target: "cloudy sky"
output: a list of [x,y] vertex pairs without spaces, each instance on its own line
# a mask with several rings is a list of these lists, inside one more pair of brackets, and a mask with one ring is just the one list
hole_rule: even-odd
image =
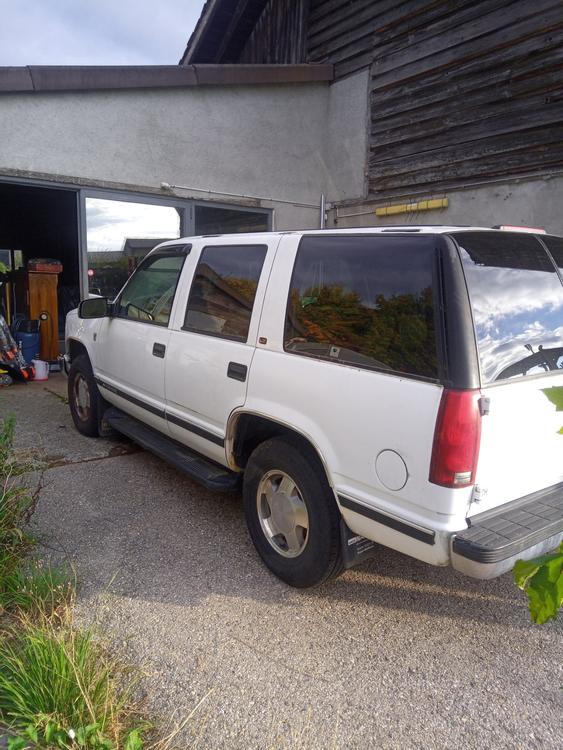
[[146,238],[173,239],[180,236],[180,222],[179,215],[175,208],[169,207],[91,198],[86,198],[87,239],[89,252],[120,251],[126,238]]
[[0,0],[0,65],[105,65],[177,64],[199,16],[204,0]]

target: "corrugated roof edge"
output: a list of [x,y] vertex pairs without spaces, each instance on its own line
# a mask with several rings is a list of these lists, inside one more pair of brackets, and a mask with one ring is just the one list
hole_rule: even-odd
[[0,92],[43,92],[149,88],[173,88],[206,85],[249,85],[320,82],[331,82],[334,76],[332,65],[318,64],[278,65],[215,65],[198,64],[183,66],[44,66],[0,67]]

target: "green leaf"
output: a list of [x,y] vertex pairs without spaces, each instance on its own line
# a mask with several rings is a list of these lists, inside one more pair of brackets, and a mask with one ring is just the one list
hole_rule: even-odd
[[8,750],[23,750],[28,747],[28,740],[23,737],[12,737],[8,739]]
[[533,560],[517,560],[514,567],[513,573],[514,581],[519,588],[523,590],[530,579],[532,577],[538,572],[540,565],[537,561],[532,559]]
[[547,568],[542,568],[536,575],[530,583],[528,588],[529,606],[531,617],[538,624],[542,624],[556,617],[561,602],[558,600],[557,587],[553,582],[549,580]]
[[38,743],[38,732],[34,725],[28,725],[25,731],[25,732],[30,739],[36,744]]
[[544,389],[542,389],[543,392],[550,401],[552,403],[556,406],[556,411],[563,411],[563,386],[557,386]]
[[82,727],[78,727],[75,733],[75,741],[80,747],[84,747],[86,744],[86,733],[84,728]]
[[[553,403],[556,407],[556,411],[563,411],[563,386],[558,386],[545,389],[542,389],[542,391],[546,396],[552,404]],[[556,432],[563,435],[563,426]]]
[[540,557],[527,561],[520,560],[516,562],[513,573],[515,582],[520,588],[525,590],[528,596],[531,619],[539,625],[557,617],[558,612],[563,603],[563,542],[558,552]]
[[49,721],[46,725],[44,732],[44,737],[46,742],[52,742],[55,738],[56,733],[58,728],[56,722]]
[[142,750],[144,744],[138,729],[133,729],[128,735],[124,746],[124,750]]

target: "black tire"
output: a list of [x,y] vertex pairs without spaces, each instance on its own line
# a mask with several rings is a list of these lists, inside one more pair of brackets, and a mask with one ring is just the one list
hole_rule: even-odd
[[[256,448],[249,459],[244,473],[243,496],[245,516],[252,541],[265,564],[274,574],[291,586],[302,588],[315,586],[340,574],[343,570],[340,537],[340,514],[324,472],[311,452],[285,438],[275,438],[265,441]],[[264,516],[271,512],[269,504],[265,506],[264,482],[276,482],[278,471],[295,483],[297,491],[294,495],[306,506],[308,529],[299,527],[301,550],[291,557],[286,556],[291,550],[280,551],[282,545],[287,547],[283,533],[272,538],[272,530],[266,530],[264,524],[274,518],[273,512],[264,521]]]
[[[93,374],[90,362],[87,355],[83,354],[75,357],[72,361],[68,378],[68,397],[71,414],[76,429],[85,436],[94,437],[99,437],[98,419],[100,404],[100,398]],[[89,401],[86,405],[85,398]]]

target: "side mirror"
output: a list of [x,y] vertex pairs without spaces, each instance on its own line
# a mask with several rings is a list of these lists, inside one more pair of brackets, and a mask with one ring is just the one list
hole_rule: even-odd
[[103,297],[100,297],[83,300],[78,307],[78,317],[84,319],[93,319],[107,317],[111,314],[111,305],[108,299]]

